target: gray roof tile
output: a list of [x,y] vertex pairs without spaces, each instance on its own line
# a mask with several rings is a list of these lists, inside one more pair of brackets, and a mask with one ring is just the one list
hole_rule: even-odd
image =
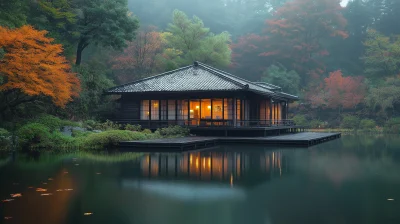
[[276,95],[271,86],[263,85],[251,82],[239,77],[230,74],[207,65],[197,62],[196,61],[193,65],[184,67],[179,69],[136,81],[134,82],[119,86],[110,89],[106,92],[111,94],[126,93],[165,92],[190,91],[227,91],[244,90],[256,92],[261,94],[274,96]]

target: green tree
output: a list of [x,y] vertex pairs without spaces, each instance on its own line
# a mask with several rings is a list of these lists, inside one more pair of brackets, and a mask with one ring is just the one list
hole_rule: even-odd
[[5,26],[10,28],[14,28],[19,27],[25,24],[26,24],[26,22],[27,0],[0,0],[0,26]]
[[231,61],[231,51],[229,47],[230,39],[230,35],[226,32],[216,35],[210,32],[210,29],[205,27],[201,19],[195,16],[191,19],[188,18],[186,14],[176,9],[173,13],[173,20],[167,30],[172,34],[165,36],[170,47],[183,52],[183,56],[179,58],[180,62],[177,63],[181,65],[190,63],[197,60],[219,67],[229,65]]
[[56,42],[62,44],[64,48],[64,53],[68,58],[72,58],[74,54],[75,42],[79,34],[76,30],[76,23],[77,19],[76,10],[73,6],[70,0],[54,0],[50,1],[44,0],[38,0],[31,3],[30,11],[28,19],[28,23],[32,24],[36,28],[40,30],[46,30],[49,32],[49,36],[55,38]]
[[278,64],[279,65],[272,65],[266,70],[261,78],[261,81],[269,83],[280,86],[282,89],[282,91],[293,94],[297,95],[299,92],[300,81],[300,77],[297,73],[297,72],[293,70],[289,71],[284,67],[282,65]]
[[127,0],[110,0],[106,1],[102,0],[75,0],[78,11],[77,30],[79,34],[76,56],[76,65],[81,65],[82,53],[90,44],[100,45],[106,47],[110,47],[119,50],[126,46],[126,42],[127,40],[131,41],[135,36],[135,32],[139,27],[137,18],[129,12],[127,5]]
[[366,99],[366,103],[369,108],[373,111],[379,113],[377,114],[383,116],[388,117],[400,114],[400,77],[389,77],[382,86],[378,87],[371,88],[369,93]]
[[365,74],[369,76],[374,79],[379,79],[383,76],[392,76],[398,74],[400,67],[400,37],[395,37],[391,38],[384,35],[374,30],[367,30],[367,39],[364,43],[365,49],[365,53],[363,59],[365,66]]
[[92,118],[96,116],[101,115],[104,111],[109,109],[111,112],[111,108],[105,108],[110,105],[110,101],[109,96],[104,96],[103,94],[105,90],[114,86],[113,82],[109,77],[110,72],[103,63],[95,60],[90,61],[90,62],[77,67],[75,69],[81,82],[81,86],[82,90],[78,99],[68,105],[67,111],[72,115],[79,118]]

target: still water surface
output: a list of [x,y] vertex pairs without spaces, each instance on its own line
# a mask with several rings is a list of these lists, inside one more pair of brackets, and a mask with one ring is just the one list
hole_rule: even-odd
[[1,223],[58,224],[86,223],[107,224],[111,223],[120,224],[130,223],[141,224],[183,224],[241,223],[245,224],[316,223],[400,223],[400,136],[343,136],[341,139],[315,146],[309,149],[293,148],[270,148],[251,146],[226,146],[213,149],[209,151],[185,153],[158,153],[137,155],[132,153],[111,155],[75,154],[62,155],[46,154],[31,156],[20,154],[12,156],[3,155],[0,160],[1,201],[0,210]]

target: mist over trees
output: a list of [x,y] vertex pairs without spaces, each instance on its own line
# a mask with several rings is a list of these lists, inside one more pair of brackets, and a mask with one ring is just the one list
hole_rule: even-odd
[[[400,115],[400,94],[398,90],[400,77],[400,26],[400,0],[351,0],[344,6],[340,0],[96,0],[13,0],[0,0],[0,30],[4,33],[17,34],[19,42],[0,34],[0,96],[1,120],[9,120],[33,116],[40,113],[48,113],[73,119],[106,118],[112,111],[114,99],[103,95],[103,91],[110,87],[181,67],[190,64],[195,60],[203,62],[253,81],[265,81],[280,86],[286,91],[300,96],[301,101],[291,106],[292,113],[305,115],[308,120],[325,121],[324,125],[338,126],[344,116],[351,115],[366,119],[374,119],[379,124]],[[24,55],[32,50],[38,43],[45,54],[47,49],[53,58],[42,57],[40,53],[27,60]],[[23,61],[30,66],[23,71],[18,71],[16,61]],[[35,36],[44,40],[39,43],[32,42]]]

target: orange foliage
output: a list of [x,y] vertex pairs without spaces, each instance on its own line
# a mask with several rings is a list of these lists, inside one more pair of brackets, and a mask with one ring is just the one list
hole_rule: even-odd
[[320,87],[320,91],[319,93],[314,90],[309,93],[309,98],[311,102],[314,106],[325,106],[329,108],[345,108],[349,109],[354,107],[363,101],[365,97],[366,92],[366,88],[363,82],[363,77],[343,77],[342,73],[339,69],[338,71],[332,72],[329,77],[324,79],[324,83]]
[[51,97],[52,101],[58,106],[63,107],[75,97],[79,96],[80,84],[79,80],[75,74],[70,72],[71,70],[70,66],[65,58],[62,54],[63,50],[62,45],[58,44],[53,44],[53,39],[46,37],[47,31],[39,31],[30,26],[24,26],[20,28],[12,30],[4,27],[0,27],[0,46],[5,52],[4,58],[0,59],[0,75],[4,77],[6,82],[0,86],[0,91],[19,90],[23,93],[32,96],[43,95]]

